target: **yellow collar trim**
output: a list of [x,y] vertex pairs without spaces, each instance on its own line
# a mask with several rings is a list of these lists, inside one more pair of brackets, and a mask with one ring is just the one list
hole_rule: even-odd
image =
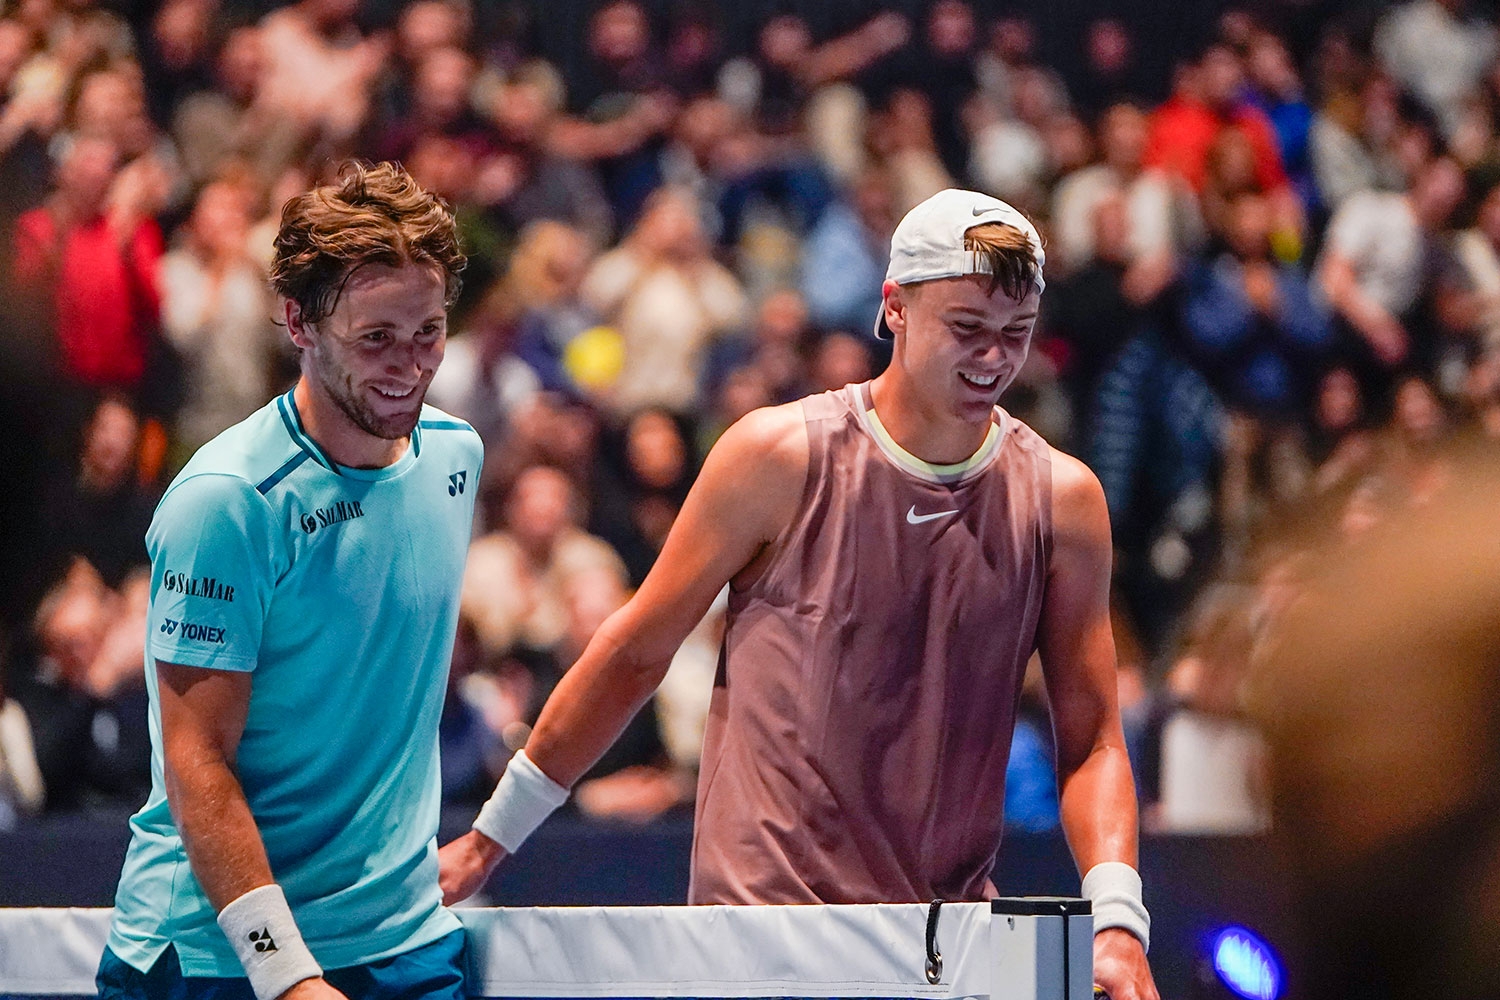
[[952,464],[934,464],[921,459],[901,447],[885,428],[873,406],[867,406],[864,411],[868,425],[877,441],[892,459],[916,474],[948,482],[963,478],[980,468],[990,460],[997,449],[1002,430],[997,421],[992,421],[984,441],[971,457],[961,462]]

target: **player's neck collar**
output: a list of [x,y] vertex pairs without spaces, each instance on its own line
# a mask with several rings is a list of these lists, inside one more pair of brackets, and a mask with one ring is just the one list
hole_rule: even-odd
[[858,414],[862,424],[886,458],[906,472],[932,482],[950,485],[970,479],[986,469],[998,453],[1004,438],[1007,415],[1001,408],[995,406],[989,429],[981,445],[969,458],[957,463],[941,464],[928,462],[912,454],[894,440],[875,410],[869,381],[847,387],[852,406]]
[[361,469],[342,465],[334,461],[322,446],[317,443],[307,431],[294,397],[295,386],[277,399],[277,407],[285,427],[292,440],[316,462],[335,474],[355,478],[380,478],[403,471],[420,454],[421,442],[421,426],[414,427],[406,450],[398,460],[390,465],[377,469]]

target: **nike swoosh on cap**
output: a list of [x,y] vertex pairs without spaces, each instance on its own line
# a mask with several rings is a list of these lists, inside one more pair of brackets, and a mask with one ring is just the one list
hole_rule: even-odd
[[941,511],[927,514],[917,515],[914,504],[908,511],[906,517],[907,522],[914,525],[958,513],[957,509]]

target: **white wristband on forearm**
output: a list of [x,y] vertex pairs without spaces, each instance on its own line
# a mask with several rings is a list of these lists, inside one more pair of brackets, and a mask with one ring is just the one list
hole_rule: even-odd
[[533,763],[523,748],[512,757],[493,794],[483,806],[472,827],[513,854],[537,827],[569,797],[569,790],[551,779]]
[[1082,895],[1091,901],[1095,933],[1108,928],[1124,928],[1140,940],[1144,949],[1149,950],[1150,917],[1142,901],[1142,881],[1137,871],[1128,864],[1113,861],[1096,864],[1085,875],[1082,882]]
[[228,904],[218,915],[218,923],[238,956],[258,1000],[274,1000],[298,982],[321,976],[323,971],[303,941],[281,887],[273,883],[249,891]]

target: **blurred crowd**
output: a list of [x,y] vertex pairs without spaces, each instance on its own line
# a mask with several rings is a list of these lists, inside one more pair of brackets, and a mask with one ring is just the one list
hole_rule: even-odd
[[[191,0],[115,5],[96,0],[7,0],[0,18],[0,239],[6,242],[0,373],[8,423],[0,611],[0,829],[35,810],[140,803],[150,782],[142,666],[146,587],[142,536],[163,485],[197,447],[289,385],[297,366],[264,279],[281,204],[346,156],[399,160],[456,209],[470,264],[431,401],[473,422],[488,448],[443,730],[445,796],[482,800],[559,677],[650,568],[705,452],[724,428],[751,409],[872,377],[890,349],[871,336],[892,228],[907,209],[944,186],[971,186],[1010,200],[1037,221],[1047,243],[1048,289],[1028,364],[1003,404],[1100,475],[1114,524],[1120,691],[1147,824],[1157,830],[1253,832],[1267,824],[1263,742],[1243,711],[1245,681],[1258,649],[1329,551],[1369,544],[1396,513],[1431,503],[1454,480],[1463,451],[1500,442],[1500,39],[1490,15],[1462,0],[1414,0],[1396,5],[1285,0],[1218,6],[1201,25],[1099,4],[1073,38],[1043,38],[1038,19],[977,0],[848,7],[846,24],[786,2],[730,18],[722,2],[529,3]],[[721,605],[682,648],[661,691],[578,790],[586,814],[641,821],[688,806],[722,623]],[[1057,826],[1044,686],[1028,682],[1008,780],[1008,818],[1021,829]],[[582,26],[565,57],[538,43],[555,21]]]

